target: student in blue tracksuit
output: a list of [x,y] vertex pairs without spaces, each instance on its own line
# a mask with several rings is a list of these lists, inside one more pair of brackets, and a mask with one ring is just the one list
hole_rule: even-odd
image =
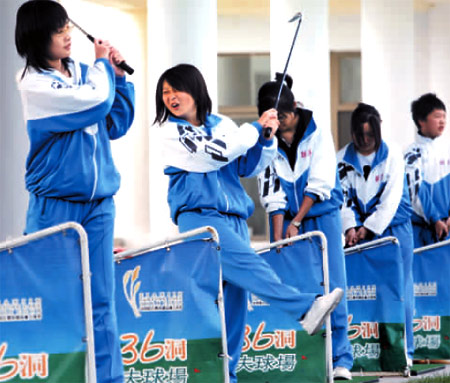
[[[265,301],[286,311],[297,320],[303,318],[301,322],[307,332],[313,334],[320,329],[325,319],[341,299],[343,291],[338,289],[327,295],[316,299],[315,293],[300,293],[297,289],[283,284],[268,264],[251,249],[246,219],[253,213],[254,204],[241,186],[239,178],[254,176],[269,164],[277,150],[274,135],[279,125],[275,110],[266,111],[258,121],[238,127],[226,116],[210,114],[212,106],[204,79],[196,67],[186,64],[181,64],[167,70],[160,76],[156,91],[156,121],[162,125],[165,167],[165,173],[170,177],[168,199],[172,218],[182,232],[209,225],[214,227],[219,232],[223,278],[225,282],[224,295],[228,350],[230,357],[230,382],[237,382],[236,370],[243,344],[247,307],[247,289]],[[263,126],[272,127],[272,135],[267,139],[261,134]]]
[[444,103],[434,94],[429,93],[423,95],[411,104],[412,117],[418,130],[417,140],[407,150],[405,156],[407,177],[412,204],[414,211],[412,218],[414,237],[414,244],[416,248],[432,244],[449,237],[450,223],[450,145],[447,137],[442,137],[446,124],[446,109]]
[[344,202],[341,211],[346,246],[353,246],[360,242],[390,236],[396,237],[399,241],[402,255],[405,286],[405,308],[406,346],[407,350],[408,364],[411,365],[414,351],[412,325],[414,305],[413,277],[412,273],[413,255],[413,238],[411,221],[410,217],[412,212],[405,174],[405,165],[400,151],[383,141],[381,135],[381,120],[379,112],[371,105],[360,103],[357,108],[353,111],[351,119],[351,135],[353,141],[338,152],[337,156],[339,175],[344,195]]
[[83,226],[88,235],[93,307],[93,318],[98,383],[123,383],[123,369],[114,303],[113,232],[115,211],[113,197],[119,188],[120,178],[112,159],[110,141],[126,134],[134,118],[134,90],[132,84],[126,82],[124,72],[114,64],[122,60],[121,54],[106,41],[95,40],[94,47],[96,59],[94,65],[90,67],[70,59],[71,47],[70,26],[68,16],[64,8],[57,2],[49,0],[33,0],[25,3],[18,9],[15,35],[17,52],[27,61],[19,85],[30,143],[25,178],[29,199],[25,233],[30,233],[68,221],[75,221]]
[[[287,74],[278,105],[278,115],[280,126],[277,132],[278,143],[278,153],[272,162],[258,177],[258,181],[261,203],[269,214],[270,233],[271,241],[276,241],[316,230],[323,231],[328,243],[329,275],[331,288],[341,287],[344,291],[346,287],[345,260],[342,243],[341,220],[339,209],[342,202],[342,194],[336,170],[335,152],[330,131],[317,126],[314,121],[312,112],[297,105],[291,89],[293,81]],[[348,337],[348,315],[347,304],[344,299],[331,315],[334,378],[351,379],[350,369],[353,365],[352,349]],[[260,115],[267,109],[274,106],[280,87],[282,75],[277,73],[276,80],[263,84],[258,93],[258,111]]]

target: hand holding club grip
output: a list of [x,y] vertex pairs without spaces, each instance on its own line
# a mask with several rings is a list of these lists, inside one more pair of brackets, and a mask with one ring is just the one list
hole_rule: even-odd
[[116,66],[122,69],[127,73],[130,75],[132,75],[134,73],[134,69],[128,65],[125,61],[121,61],[120,63],[116,64]]
[[[131,75],[134,73],[134,69],[128,65],[125,61],[122,61],[115,65],[120,68],[130,75]],[[95,38],[91,35],[88,33],[76,23],[72,20],[70,18],[70,22],[78,29],[93,43],[95,42]]]

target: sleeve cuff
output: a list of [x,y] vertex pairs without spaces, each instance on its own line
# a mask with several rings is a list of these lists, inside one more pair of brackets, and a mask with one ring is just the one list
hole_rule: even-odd
[[125,86],[126,84],[126,76],[117,76],[116,74],[115,78],[116,82],[116,86],[117,85]]
[[262,126],[256,121],[255,121],[251,123],[258,131],[259,132],[259,136],[258,143],[263,146],[265,147],[269,147],[273,145],[274,139],[268,140],[264,138],[263,133],[264,135],[264,130]]
[[260,134],[261,134],[262,130],[262,125],[260,124],[256,121],[252,122],[251,125],[252,125],[257,129]]
[[309,197],[315,201],[313,202],[320,202],[321,200],[320,196],[316,194],[310,192],[306,192],[304,195]]
[[269,213],[269,218],[271,218],[275,215],[280,215],[280,214],[284,216],[286,212],[282,209],[279,209]]

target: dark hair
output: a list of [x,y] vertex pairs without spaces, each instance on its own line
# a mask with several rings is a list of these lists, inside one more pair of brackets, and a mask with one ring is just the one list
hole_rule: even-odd
[[[27,61],[26,62],[22,77],[30,66],[40,72],[51,68],[48,61],[51,57],[50,56],[49,50],[52,39],[52,35],[65,26],[69,20],[67,12],[58,2],[51,0],[29,0],[20,6],[17,12],[16,18],[15,39],[15,43],[18,54]],[[65,58],[61,60],[67,70],[69,58]]]
[[[282,73],[276,73],[275,81],[269,81],[262,85],[258,92],[258,97],[257,104],[259,117],[261,116],[265,111],[274,107],[275,106],[277,97],[280,89],[282,77]],[[279,113],[289,113],[295,111],[295,98],[291,90],[293,83],[293,79],[287,74],[283,85],[277,109]]]
[[375,150],[378,150],[381,144],[382,139],[381,136],[381,118],[379,113],[377,109],[370,105],[363,103],[359,103],[355,110],[352,112],[351,121],[351,133],[354,143],[357,148],[364,146],[363,124],[368,123],[373,131],[375,142]]
[[435,94],[431,93],[426,93],[416,100],[412,102],[411,107],[412,117],[419,131],[420,131],[420,126],[419,121],[424,121],[428,118],[426,117],[435,110],[441,110],[446,111],[445,105]]
[[157,84],[155,97],[156,105],[156,117],[153,123],[161,123],[165,122],[171,113],[166,107],[163,101],[163,82],[166,81],[174,89],[188,93],[193,97],[197,110],[197,118],[201,124],[204,124],[206,120],[206,116],[211,113],[212,107],[212,102],[209,96],[206,83],[200,71],[195,66],[188,64],[180,64],[165,71],[160,77]]

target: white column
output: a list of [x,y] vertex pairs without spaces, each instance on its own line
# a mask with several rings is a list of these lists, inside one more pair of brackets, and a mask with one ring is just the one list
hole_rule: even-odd
[[23,2],[22,0],[1,0],[0,5],[0,45],[2,49],[0,84],[0,241],[4,241],[5,239],[22,235],[24,229],[28,197],[24,181],[26,157],[29,145],[21,105],[20,96],[17,89],[16,78],[24,63],[17,54],[14,42],[16,11]]
[[361,18],[362,94],[363,101],[373,105],[379,110],[382,120],[382,134],[384,139],[396,142],[402,149],[414,140],[415,130],[411,120],[410,111],[410,104],[414,96],[414,15],[414,0],[361,0]]
[[275,72],[283,73],[298,22],[287,22],[298,12],[302,12],[303,18],[287,71],[293,77],[294,83],[292,90],[297,100],[302,102],[306,108],[313,110],[315,121],[330,130],[330,74],[329,51],[328,18],[328,0],[307,0],[300,2],[296,0],[271,0],[270,15],[270,37],[271,71],[273,80]]
[[[429,45],[428,49],[429,55],[429,65],[430,71],[429,75],[430,81],[430,86],[429,91],[435,93],[446,105],[448,116],[450,113],[450,39],[449,31],[450,9],[450,4],[437,3],[429,12]],[[450,123],[447,121],[446,134],[450,138]]]
[[[147,0],[148,28],[148,60],[149,114],[150,124],[152,124],[155,114],[155,92],[158,79],[165,70],[179,63],[187,63],[195,65],[202,73],[205,78],[213,105],[213,109],[217,111],[217,2],[213,0],[193,0],[188,2],[184,0]],[[150,231],[152,239],[159,239],[175,234],[176,229],[169,219],[169,210],[167,202],[167,192],[168,178],[163,173],[163,161],[161,155],[161,142],[158,137],[158,129],[157,125],[150,125],[149,148],[149,187]]]

